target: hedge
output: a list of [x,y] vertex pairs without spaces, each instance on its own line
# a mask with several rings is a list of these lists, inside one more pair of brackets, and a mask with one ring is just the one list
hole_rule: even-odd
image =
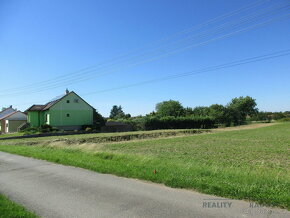
[[133,130],[147,130],[168,129],[208,129],[215,128],[215,124],[216,124],[215,120],[209,117],[173,117],[170,116],[166,117],[151,117],[133,118],[129,119],[119,120],[117,121],[123,122],[132,126]]

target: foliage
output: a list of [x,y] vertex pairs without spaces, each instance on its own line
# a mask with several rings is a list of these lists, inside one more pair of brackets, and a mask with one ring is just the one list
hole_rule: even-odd
[[145,125],[147,117],[135,117],[133,118],[134,117],[127,119],[119,119],[116,121],[121,122],[129,125],[133,128],[131,129],[135,131],[140,131],[145,130]]
[[92,128],[88,127],[84,130],[87,132],[91,132],[92,130]]
[[288,118],[283,118],[278,121],[282,122],[289,122],[290,121],[290,117],[286,117]]
[[93,115],[93,123],[94,129],[98,130],[102,129],[100,128],[105,125],[106,121],[102,115],[97,111],[94,108]]
[[226,116],[227,114],[227,108],[225,106],[218,104],[214,104],[210,106],[208,110],[208,116],[212,117],[216,122],[217,123],[221,124],[228,123],[229,121],[228,117]]
[[43,124],[43,126],[42,124],[39,130],[41,133],[52,132],[54,130],[53,127],[47,124]]
[[169,129],[207,129],[214,128],[215,126],[215,120],[209,117],[181,117],[167,116],[163,117],[153,116],[146,116],[148,117],[137,118],[125,119],[121,119],[117,120],[117,121],[131,125],[133,130],[136,131],[148,130]]
[[247,116],[251,116],[256,114],[258,111],[259,110],[255,107],[257,106],[255,99],[251,98],[250,96],[246,96],[246,97],[233,98],[229,104],[227,105],[228,111],[227,110],[227,115],[230,121],[233,122],[234,125],[240,125],[245,123]]
[[132,116],[129,114],[125,114],[121,106],[120,104],[120,106],[114,105],[111,110],[109,118],[114,119],[130,118]]
[[161,117],[170,116],[178,117],[179,116],[183,116],[184,114],[184,109],[180,102],[179,101],[169,100],[170,101],[165,101],[161,102],[156,105],[156,114]]
[[271,113],[267,112],[266,112],[260,111],[262,112],[259,112],[251,116],[249,120],[254,121],[260,121],[267,122],[271,122],[272,118]]
[[197,108],[196,106],[193,110],[193,115],[196,116],[209,116],[210,109],[208,108],[210,107],[199,106]]
[[163,117],[159,118],[155,117],[145,119],[145,130],[164,129],[207,129],[214,128],[215,124],[215,122],[212,118],[208,117],[178,117],[166,116],[168,117]]

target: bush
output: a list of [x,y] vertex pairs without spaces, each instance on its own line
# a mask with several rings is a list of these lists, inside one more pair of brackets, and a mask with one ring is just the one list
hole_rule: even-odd
[[290,121],[290,117],[286,118],[284,118],[277,120],[280,122],[289,122]]
[[40,132],[44,133],[51,132],[53,131],[53,127],[47,124],[43,124],[42,126],[41,124],[40,131]]
[[34,127],[29,127],[25,129],[20,132],[23,132],[27,135],[39,133],[40,132],[40,128]]
[[140,117],[136,118],[122,119],[119,119],[116,121],[127,124],[131,126],[133,131],[140,131],[145,130],[145,123],[146,117]]
[[93,129],[93,125],[83,125],[81,129],[86,131],[87,128],[89,128]]
[[91,132],[92,130],[92,128],[88,127],[84,130],[87,132]]

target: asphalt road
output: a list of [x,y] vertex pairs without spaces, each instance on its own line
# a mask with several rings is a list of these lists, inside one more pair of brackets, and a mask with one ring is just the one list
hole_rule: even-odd
[[165,217],[213,217],[217,218],[234,217],[290,217],[290,213],[286,210],[276,209],[261,207],[250,202],[220,198],[191,191],[170,188],[162,185],[149,183],[137,180],[117,177],[112,175],[101,174],[78,168],[54,164],[48,162],[6,153],[0,151],[0,192],[34,212],[42,217],[61,218],[65,217],[68,218],[80,217],[84,218],[103,217],[156,217],[160,218]]

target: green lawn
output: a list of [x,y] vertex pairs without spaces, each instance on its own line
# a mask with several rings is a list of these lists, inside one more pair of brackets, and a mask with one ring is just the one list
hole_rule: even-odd
[[26,210],[26,209],[19,205],[11,201],[2,195],[0,193],[0,218],[34,218],[38,217],[34,214]]
[[290,180],[289,167],[290,123],[282,123],[266,127],[253,129],[232,131],[217,131],[213,133],[188,136],[130,141],[113,143],[111,142],[67,144],[62,146],[58,144],[34,145],[27,146],[25,140],[21,146],[19,141],[10,141],[9,144],[18,144],[17,146],[5,145],[9,142],[0,141],[0,150],[47,160],[58,163],[80,167],[104,173],[111,173],[121,176],[137,178],[165,184],[169,186],[191,189],[210,194],[237,199],[247,199],[270,205],[290,209]]

